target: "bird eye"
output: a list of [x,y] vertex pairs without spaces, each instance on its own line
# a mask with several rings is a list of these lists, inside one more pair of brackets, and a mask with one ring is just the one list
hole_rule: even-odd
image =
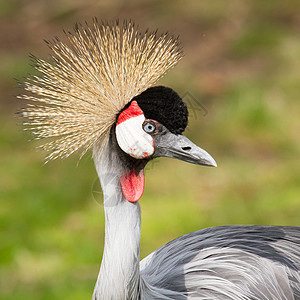
[[146,133],[153,133],[156,128],[156,127],[153,123],[149,122],[147,122],[143,124],[143,128]]

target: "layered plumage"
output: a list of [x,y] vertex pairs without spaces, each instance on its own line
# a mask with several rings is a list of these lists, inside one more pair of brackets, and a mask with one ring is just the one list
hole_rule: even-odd
[[141,217],[138,203],[134,204],[127,202],[118,183],[118,178],[128,166],[124,164],[124,153],[120,152],[113,134],[102,156],[94,156],[95,163],[104,193],[105,227],[105,247],[100,271],[93,295],[93,300],[119,299],[150,300],[182,300],[186,299],[211,300],[300,300],[300,227],[262,226],[226,226],[204,229],[184,235],[164,245],[139,262],[140,250],[140,243]]
[[[300,299],[300,227],[260,226],[223,226],[196,231],[182,236],[161,247],[141,261],[141,277],[147,284],[161,289],[162,296],[158,299],[180,299],[227,300],[293,300]],[[143,299],[148,299],[146,295]]]

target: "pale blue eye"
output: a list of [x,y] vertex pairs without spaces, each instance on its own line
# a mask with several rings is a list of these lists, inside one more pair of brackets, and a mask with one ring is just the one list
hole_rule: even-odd
[[155,128],[156,128],[155,125],[149,122],[147,124],[146,122],[143,126],[144,131],[148,133],[150,133],[154,132]]

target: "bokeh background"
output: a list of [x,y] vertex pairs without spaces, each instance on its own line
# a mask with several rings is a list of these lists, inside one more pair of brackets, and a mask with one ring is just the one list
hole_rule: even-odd
[[190,108],[190,122],[186,135],[213,155],[218,163],[218,168],[205,168],[169,159],[161,159],[153,162],[147,168],[145,193],[140,202],[142,209],[142,226],[141,253],[143,257],[175,237],[200,228],[228,224],[300,225],[300,160],[300,141],[299,137],[300,123],[300,5],[298,0],[281,1],[255,0],[172,1],[70,0],[0,0],[0,229],[0,299],[90,299],[100,264],[103,246],[104,222],[101,191],[90,152],[80,161],[77,155],[63,161],[55,161],[43,166],[43,153],[34,151],[35,142],[28,142],[30,137],[16,125],[20,121],[13,115],[21,103],[14,96],[20,92],[14,78],[21,80],[34,71],[29,62],[28,54],[32,53],[46,59],[50,51],[42,40],[63,35],[62,29],[71,29],[76,21],[90,21],[95,15],[99,19],[133,19],[143,29],[166,31],[179,36],[185,52],[185,58],[159,82],[171,87],[184,97]]

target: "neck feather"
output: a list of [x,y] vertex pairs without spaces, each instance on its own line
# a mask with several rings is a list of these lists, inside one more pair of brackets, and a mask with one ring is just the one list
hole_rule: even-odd
[[138,202],[134,203],[127,201],[123,195],[120,183],[120,177],[128,170],[128,166],[124,162],[124,158],[120,157],[118,150],[115,146],[114,142],[111,138],[110,140],[99,156],[95,150],[94,155],[95,164],[102,188],[104,196],[105,226],[105,240],[104,251],[100,270],[92,299],[138,299],[140,283],[139,259],[140,257],[140,244],[141,222],[140,210]]

